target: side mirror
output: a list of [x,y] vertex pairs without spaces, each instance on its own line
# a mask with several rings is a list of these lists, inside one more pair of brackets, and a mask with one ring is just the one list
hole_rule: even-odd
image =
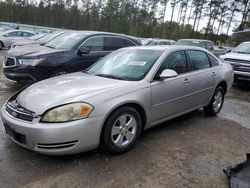
[[160,77],[161,79],[172,78],[179,76],[178,75],[176,71],[169,69],[165,69],[160,75]]
[[87,47],[81,47],[78,49],[78,53],[79,55],[88,54],[90,53],[90,49]]

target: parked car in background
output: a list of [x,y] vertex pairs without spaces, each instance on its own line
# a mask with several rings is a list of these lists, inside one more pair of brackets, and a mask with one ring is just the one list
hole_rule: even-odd
[[63,34],[64,33],[66,32],[64,31],[58,31],[60,32],[55,32],[50,34],[44,33],[43,33],[36,35],[33,36],[25,39],[20,40],[16,40],[12,42],[11,43],[11,48],[13,48],[17,47],[30,45],[34,44],[38,44],[43,45],[59,36]]
[[148,39],[148,40],[144,42],[144,45],[148,46],[159,45],[174,45],[175,41],[174,40],[164,39]]
[[148,46],[159,45],[174,45],[174,44],[176,41],[168,39],[151,38],[150,38],[137,38],[140,39],[143,46],[147,46],[148,44]]
[[149,47],[132,47],[118,50],[100,60],[86,71],[48,79],[35,84],[16,94],[8,100],[2,109],[2,119],[7,133],[14,141],[22,146],[40,153],[55,155],[72,154],[94,149],[101,145],[109,152],[113,154],[120,154],[128,151],[133,147],[143,130],[147,129],[168,120],[202,107],[207,114],[216,115],[222,108],[225,94],[231,87],[233,80],[232,67],[219,61],[213,54],[200,48],[176,46],[168,47],[161,46]]
[[21,38],[13,40],[10,42],[10,48],[12,48],[16,46],[18,45],[16,44],[26,44],[24,45],[28,44],[32,44],[37,42],[36,41],[44,37],[46,34],[36,34],[32,36],[27,38]]
[[220,56],[220,60],[223,62],[230,64],[231,64],[234,70],[235,77],[234,78],[234,82],[235,84],[244,85],[250,85],[250,42],[246,42],[242,43],[232,50],[231,52],[224,55]]
[[0,33],[6,31],[10,29],[6,27],[0,27]]
[[55,38],[44,45],[31,45],[20,48],[14,48],[9,50],[4,61],[4,74],[7,79],[20,83],[32,83],[51,77],[69,73],[83,70],[89,67],[95,62],[109,53],[120,48],[131,46],[137,46],[142,44],[138,40],[133,37],[125,35],[111,33],[90,31],[68,31],[63,34]]
[[7,31],[1,32],[0,35],[0,51],[3,48],[9,48],[10,46],[10,42],[16,39],[21,38],[27,38],[33,36],[34,34],[33,32],[21,30],[9,30]]
[[220,57],[218,56],[222,55],[226,53],[226,50],[218,48],[215,48],[212,41],[208,40],[196,39],[182,39],[178,40],[175,44],[176,45],[180,45],[195,46],[203,48],[208,50],[214,54],[215,56]]

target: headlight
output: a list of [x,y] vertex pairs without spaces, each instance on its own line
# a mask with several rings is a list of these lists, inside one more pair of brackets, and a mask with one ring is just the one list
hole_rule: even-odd
[[41,121],[44,122],[56,123],[73,121],[76,120],[87,118],[93,110],[94,108],[90,104],[84,103],[70,103],[72,104],[68,104],[54,108],[46,112],[45,113],[43,116]]
[[19,63],[23,65],[25,65],[34,66],[44,62],[46,59],[44,58],[40,59],[19,59]]

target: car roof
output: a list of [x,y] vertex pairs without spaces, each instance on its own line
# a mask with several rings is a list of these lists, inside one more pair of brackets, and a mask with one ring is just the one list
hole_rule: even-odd
[[81,31],[77,30],[79,31],[75,31],[69,30],[71,31],[66,31],[68,32],[77,33],[75,32],[81,33],[85,35],[90,35],[88,36],[95,35],[109,35],[118,36],[125,37],[130,39],[134,39],[132,40],[137,41],[137,43],[141,44],[140,40],[136,37],[128,35],[115,33],[110,32],[98,31],[88,31],[90,30]]
[[2,34],[6,34],[12,32],[24,32],[33,33],[34,35],[34,32],[25,30],[18,30],[10,29],[12,30],[8,30],[0,33]]
[[167,51],[183,50],[198,50],[206,52],[209,52],[205,49],[200,47],[192,46],[183,45],[175,46],[158,45],[154,46],[142,46],[128,47],[124,48],[127,49],[131,49],[148,50],[165,51],[169,50]]
[[176,42],[181,41],[189,41],[202,42],[211,42],[213,41],[202,39],[180,39]]

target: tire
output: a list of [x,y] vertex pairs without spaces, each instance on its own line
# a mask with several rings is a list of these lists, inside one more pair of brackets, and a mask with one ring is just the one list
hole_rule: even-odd
[[203,108],[205,113],[208,115],[213,116],[217,115],[221,110],[223,106],[224,102],[225,91],[224,90],[222,87],[217,87],[214,93],[211,101],[208,106],[207,106]]
[[[102,133],[101,140],[101,144],[105,150],[109,152],[111,154],[120,154],[125,153],[132,149],[140,135],[142,130],[142,120],[140,115],[137,111],[137,110],[131,107],[122,107],[117,110],[113,113],[111,115],[107,120],[104,126]],[[131,122],[130,124],[128,123]]]
[[0,40],[0,50],[2,50],[4,46],[2,42]]
[[67,74],[70,72],[68,69],[64,68],[58,68],[52,73],[51,77],[59,76]]

